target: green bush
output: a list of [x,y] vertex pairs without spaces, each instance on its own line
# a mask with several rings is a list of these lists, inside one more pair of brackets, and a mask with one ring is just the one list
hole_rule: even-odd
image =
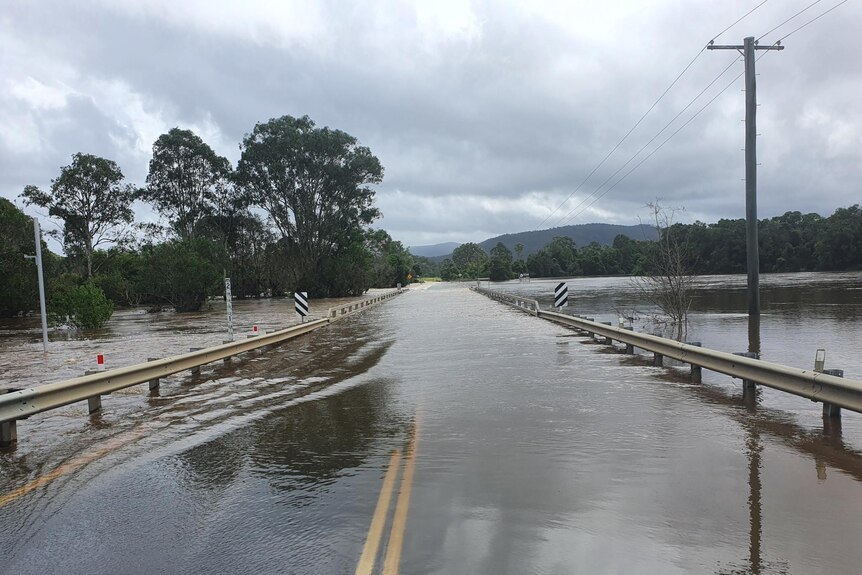
[[170,302],[177,312],[188,312],[199,311],[209,295],[221,294],[222,271],[227,264],[227,259],[222,247],[211,241],[200,239],[176,240],[145,248],[140,284],[140,291],[156,299]]
[[65,322],[67,317],[72,325],[81,329],[94,329],[102,327],[110,318],[113,312],[113,305],[106,297],[103,290],[91,283],[87,283],[79,286],[59,291],[55,293],[51,301],[51,312],[55,322]]

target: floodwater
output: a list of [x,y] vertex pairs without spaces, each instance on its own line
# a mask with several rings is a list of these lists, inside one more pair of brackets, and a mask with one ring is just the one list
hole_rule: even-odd
[[[115,311],[111,319],[102,329],[89,331],[82,336],[73,331],[51,328],[49,332],[49,354],[43,354],[41,324],[38,315],[22,318],[0,318],[0,387],[24,388],[81,376],[88,370],[119,367],[145,362],[149,358],[161,358],[188,352],[191,347],[203,348],[221,344],[228,339],[227,315],[224,301],[209,301],[201,312],[177,314],[172,311],[149,313],[146,308],[128,308]],[[241,339],[258,332],[270,332],[298,323],[293,300],[288,298],[238,300],[232,303],[234,339]],[[326,317],[329,309],[361,298],[334,298],[310,302],[308,321]],[[388,290],[372,290],[366,297],[370,297]],[[101,354],[105,363],[102,367],[97,364],[97,357]]]
[[[857,527],[862,505],[862,444],[857,413],[844,413],[843,429],[823,427],[818,404],[761,390],[755,402],[743,402],[739,381],[704,372],[704,385],[689,385],[683,371],[652,367],[646,356],[624,356],[567,329],[492,301],[459,285],[443,284],[420,288],[271,350],[192,376],[169,377],[156,398],[139,389],[105,398],[103,414],[92,419],[77,405],[19,422],[19,445],[0,460],[0,573],[377,573],[387,564],[400,573],[857,573],[862,560]],[[765,276],[762,349],[769,359],[807,367],[817,346],[828,348],[827,367],[844,367],[849,378],[861,372],[852,354],[844,355],[842,339],[859,341],[859,275]],[[739,279],[732,277],[702,279],[691,330],[705,345],[727,350],[746,345],[747,331]],[[570,280],[582,313],[609,320],[623,308],[647,309],[627,296],[623,279]],[[541,295],[556,282],[496,285]],[[133,335],[144,341],[163,320],[148,318]]]

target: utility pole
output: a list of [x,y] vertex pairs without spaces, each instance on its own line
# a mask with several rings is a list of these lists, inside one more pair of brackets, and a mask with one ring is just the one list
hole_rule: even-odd
[[754,37],[745,37],[743,46],[733,45],[715,45],[711,42],[706,48],[712,50],[737,50],[743,55],[745,67],[746,116],[745,121],[746,132],[745,139],[746,222],[748,293],[748,316],[760,316],[759,279],[759,253],[757,207],[756,116],[757,101],[756,96],[755,63],[754,53],[758,50],[783,50],[784,46],[778,43],[768,46],[759,46]]

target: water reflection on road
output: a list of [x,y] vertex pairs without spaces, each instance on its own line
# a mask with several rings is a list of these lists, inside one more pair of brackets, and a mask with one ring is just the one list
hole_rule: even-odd
[[[745,402],[738,382],[719,380],[692,386],[682,372],[652,367],[646,358],[617,354],[564,328],[513,310],[458,286],[442,285],[404,296],[235,365],[172,382],[147,407],[129,398],[120,416],[107,409],[102,428],[72,414],[22,423],[22,445],[1,461],[0,495],[77,461],[75,469],[0,506],[0,555],[9,559],[0,568],[14,573],[125,572],[353,573],[357,565],[393,451],[408,452],[418,412],[422,418],[400,573],[854,573],[862,560],[855,529],[862,506],[862,451],[856,414],[846,414],[842,431],[823,428],[819,413],[799,398],[775,398],[767,389]],[[720,342],[736,339],[741,318],[704,334]],[[763,349],[776,349],[777,320],[764,319]],[[391,509],[379,558],[394,534]],[[614,296],[606,293],[583,297],[601,303]],[[602,304],[585,313],[615,312]]]

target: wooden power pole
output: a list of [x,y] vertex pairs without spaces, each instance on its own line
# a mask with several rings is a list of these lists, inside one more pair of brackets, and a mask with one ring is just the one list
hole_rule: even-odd
[[754,55],[756,50],[783,50],[784,46],[779,45],[759,46],[754,37],[745,37],[743,45],[715,45],[711,43],[706,47],[711,50],[736,50],[743,54],[745,66],[746,115],[745,120],[745,158],[746,206],[748,298],[748,316],[760,316],[759,281],[759,252],[757,206],[756,113],[757,105]]

